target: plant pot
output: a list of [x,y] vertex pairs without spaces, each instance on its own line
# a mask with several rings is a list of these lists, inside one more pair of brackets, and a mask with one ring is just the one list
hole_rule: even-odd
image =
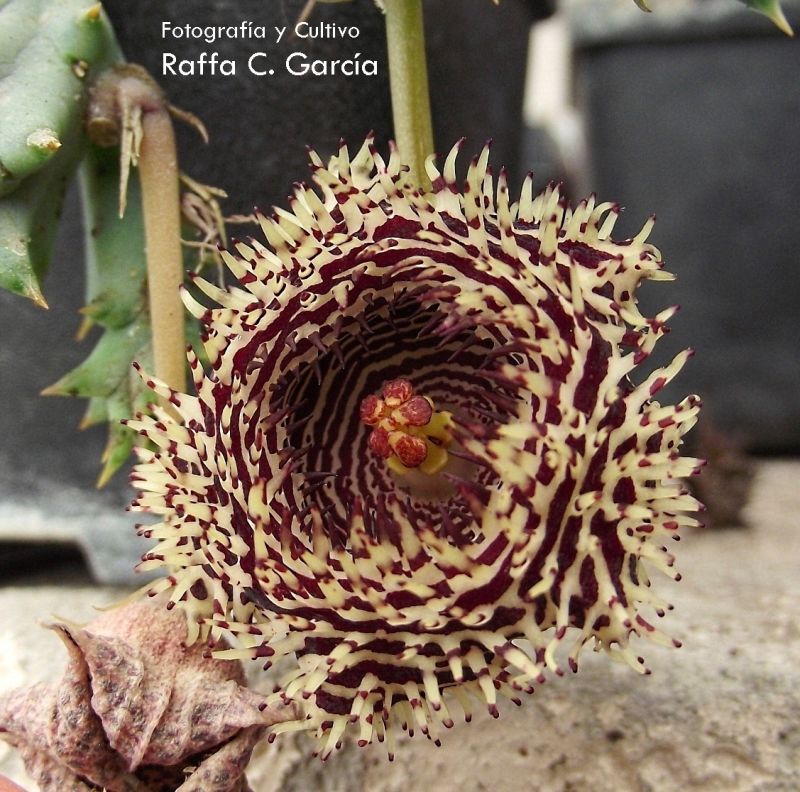
[[[800,195],[797,119],[800,115],[800,48],[763,18],[729,2],[709,2],[657,8],[647,15],[611,4],[597,8],[593,0],[591,15],[586,3],[573,4],[572,24],[579,103],[585,117],[592,172],[588,181],[603,200],[616,200],[627,208],[617,228],[635,234],[647,213],[654,212],[658,219],[652,239],[665,255],[667,269],[678,274],[677,284],[647,286],[643,301],[650,312],[673,302],[682,305],[663,353],[693,345],[698,353],[672,388],[671,397],[695,391],[705,399],[708,414],[719,427],[757,451],[788,452],[800,449],[800,368],[797,364],[798,314],[797,211]],[[800,6],[783,3],[791,23],[800,26]]]

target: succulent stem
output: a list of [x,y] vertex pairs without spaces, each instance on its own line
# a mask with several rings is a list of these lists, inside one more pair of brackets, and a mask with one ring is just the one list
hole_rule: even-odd
[[87,85],[100,73],[122,57],[109,22],[99,4],[87,10],[88,0],[60,0],[51,3],[38,0],[0,0],[0,199],[0,287],[33,300],[38,306],[47,307],[41,288],[51,260],[64,194],[84,151],[81,125],[86,105]]
[[184,312],[179,290],[183,280],[183,259],[180,241],[180,203],[176,145],[172,123],[167,108],[145,113],[142,121],[143,135],[140,153],[139,169],[145,230],[149,301],[155,370],[156,375],[174,389],[182,391],[186,390]]
[[170,114],[172,109],[158,86],[141,66],[127,65],[113,69],[101,76],[94,89],[87,124],[88,135],[99,145],[121,144],[121,173],[120,214],[124,211],[129,166],[138,165],[142,197],[149,303],[155,375],[174,390],[186,390],[184,312],[179,290],[183,280],[183,261],[181,245],[179,176],[175,138]]
[[429,188],[430,184],[424,168],[425,160],[434,150],[425,48],[422,0],[384,0],[394,130],[395,140],[402,158],[409,165],[412,178],[420,187]]

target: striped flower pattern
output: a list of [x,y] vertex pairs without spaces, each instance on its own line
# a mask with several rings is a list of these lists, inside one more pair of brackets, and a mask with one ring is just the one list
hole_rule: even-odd
[[157,518],[139,530],[157,542],[140,566],[166,573],[147,588],[188,613],[191,641],[233,635],[237,647],[226,653],[267,663],[289,655],[297,660],[275,697],[302,705],[304,718],[275,728],[315,730],[326,758],[352,728],[360,744],[386,740],[391,757],[398,729],[420,731],[433,740],[479,700],[496,716],[500,697],[518,701],[550,673],[577,670],[579,654],[588,643],[646,673],[634,637],[675,644],[652,623],[670,607],[650,589],[651,572],[678,578],[665,542],[683,527],[698,525],[691,513],[699,508],[682,483],[701,463],[679,455],[680,440],[696,421],[700,401],[692,395],[675,405],[661,405],[655,397],[691,356],[688,349],[663,368],[640,373],[675,309],[645,318],[637,308],[635,293],[642,279],[668,280],[658,250],[646,241],[653,219],[632,239],[616,242],[610,237],[620,208],[588,198],[571,208],[556,185],[535,196],[530,176],[512,204],[504,172],[493,178],[486,149],[470,163],[464,184],[456,177],[457,144],[439,171],[432,157],[426,164],[432,190],[414,186],[395,149],[385,161],[369,138],[354,156],[343,146],[327,164],[312,151],[313,187],[298,183],[288,208],[259,218],[263,239],[237,243],[222,255],[239,284],[226,290],[198,277],[184,302],[202,324],[205,366],[189,351],[195,394],[176,393],[150,378],[147,384],[172,405],[129,423],[152,442],[140,455],[133,479],[141,492],[133,507]]

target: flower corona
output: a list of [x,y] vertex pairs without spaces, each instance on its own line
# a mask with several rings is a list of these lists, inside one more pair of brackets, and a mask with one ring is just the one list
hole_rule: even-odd
[[[631,240],[610,239],[619,207],[590,198],[571,208],[554,184],[535,197],[530,176],[512,205],[504,172],[495,180],[488,166],[488,147],[470,163],[463,188],[456,180],[457,144],[439,172],[432,157],[426,164],[433,189],[415,187],[395,150],[385,162],[369,138],[352,158],[344,144],[328,164],[311,152],[314,188],[298,183],[288,209],[258,217],[265,239],[235,243],[223,256],[239,285],[224,289],[198,277],[184,302],[204,327],[205,368],[189,350],[196,395],[173,392],[154,379],[147,384],[174,407],[129,422],[155,446],[141,450],[133,478],[141,492],[133,507],[159,519],[139,530],[158,542],[140,566],[166,572],[147,588],[185,610],[193,640],[232,636],[237,646],[225,656],[297,659],[275,698],[302,705],[305,717],[273,730],[313,729],[324,758],[340,745],[350,723],[360,744],[386,739],[391,757],[398,727],[434,738],[454,723],[456,705],[468,717],[477,698],[496,716],[498,697],[518,700],[551,673],[577,669],[580,650],[588,643],[645,672],[645,663],[632,646],[635,635],[673,644],[652,622],[669,607],[650,588],[651,571],[678,578],[664,541],[697,521],[688,515],[699,507],[680,480],[698,471],[699,460],[679,457],[681,438],[697,419],[697,397],[663,407],[655,398],[691,355],[684,350],[666,367],[638,375],[675,309],[647,318],[637,310],[635,293],[642,279],[667,280],[658,250],[646,241],[652,220]],[[195,298],[200,291],[215,304],[208,308]]]

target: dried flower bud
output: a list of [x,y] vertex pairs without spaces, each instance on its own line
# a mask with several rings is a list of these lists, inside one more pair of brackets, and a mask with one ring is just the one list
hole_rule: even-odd
[[210,658],[201,644],[187,647],[181,643],[187,629],[182,613],[166,610],[159,603],[134,603],[105,613],[83,628],[65,624],[50,625],[66,645],[69,656],[66,672],[60,682],[18,690],[0,698],[0,737],[18,747],[28,770],[43,792],[74,792],[99,788],[135,792],[171,789],[183,792],[238,792],[247,788],[243,773],[253,747],[268,725],[295,716],[291,708],[267,707],[265,698],[246,688],[240,663]]

